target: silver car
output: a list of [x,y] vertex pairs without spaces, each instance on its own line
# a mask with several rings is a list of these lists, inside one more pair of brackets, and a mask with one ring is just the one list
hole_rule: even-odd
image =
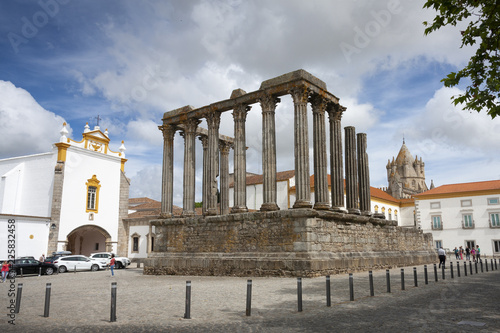
[[61,257],[54,261],[54,263],[58,268],[59,273],[63,273],[67,271],[82,271],[86,270],[95,271],[106,267],[106,263],[101,261],[93,261],[89,258],[85,256],[81,255],[73,255],[69,256]]

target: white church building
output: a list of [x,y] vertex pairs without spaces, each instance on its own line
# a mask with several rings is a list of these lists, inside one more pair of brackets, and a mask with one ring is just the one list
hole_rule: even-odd
[[76,141],[67,137],[68,132],[64,122],[59,142],[54,144],[50,152],[26,156],[14,157],[0,160],[0,245],[0,258],[7,258],[9,233],[15,233],[15,256],[33,256],[37,258],[43,254],[49,255],[54,251],[67,250],[75,254],[89,255],[94,252],[111,251],[126,255],[128,242],[122,222],[127,216],[129,188],[129,181],[125,176],[124,169],[126,161],[124,141],[117,151],[112,151],[107,130],[103,133],[97,125],[92,131],[86,124],[81,141]]

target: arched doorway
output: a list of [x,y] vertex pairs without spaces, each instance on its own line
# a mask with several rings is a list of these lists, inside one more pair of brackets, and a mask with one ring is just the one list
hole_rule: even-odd
[[111,237],[107,231],[99,226],[91,225],[85,225],[75,229],[67,235],[67,245],[66,250],[70,251],[74,254],[80,254],[88,256],[92,253],[99,252],[110,252],[112,249]]

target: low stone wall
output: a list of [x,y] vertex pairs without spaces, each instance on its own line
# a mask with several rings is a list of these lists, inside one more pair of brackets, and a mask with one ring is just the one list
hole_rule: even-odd
[[408,265],[435,262],[438,257],[432,247],[432,234],[424,234],[419,230],[397,227],[396,222],[363,216],[305,209],[295,209],[282,211],[233,214],[225,216],[162,219],[150,221],[156,228],[155,246],[154,250],[145,261],[144,274],[222,275],[249,276],[315,276],[381,268],[388,268]]

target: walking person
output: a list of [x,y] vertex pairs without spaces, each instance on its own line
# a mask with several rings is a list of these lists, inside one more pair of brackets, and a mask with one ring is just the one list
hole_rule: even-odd
[[466,250],[466,260],[469,260],[470,262],[470,250],[468,246],[467,245],[465,252]]
[[45,262],[45,256],[43,253],[39,259],[40,262],[43,263]]
[[474,247],[472,247],[471,250],[471,254],[474,262],[476,262],[476,252]]
[[463,260],[463,249],[461,245],[459,249],[460,260]]
[[454,251],[457,261],[459,258],[459,253],[457,247],[455,247]]
[[481,260],[480,255],[480,249],[478,244],[476,247],[476,257],[478,262],[482,261]]
[[445,268],[446,254],[445,250],[441,247],[440,248],[438,251],[438,254],[440,262],[439,264],[439,268],[441,268],[441,265],[442,263]]
[[4,261],[1,268],[1,282],[4,283],[8,275],[9,271],[9,265],[8,261]]
[[111,257],[110,264],[109,262],[111,272],[111,276],[115,276],[114,275],[115,262],[116,262],[114,254],[112,254]]

